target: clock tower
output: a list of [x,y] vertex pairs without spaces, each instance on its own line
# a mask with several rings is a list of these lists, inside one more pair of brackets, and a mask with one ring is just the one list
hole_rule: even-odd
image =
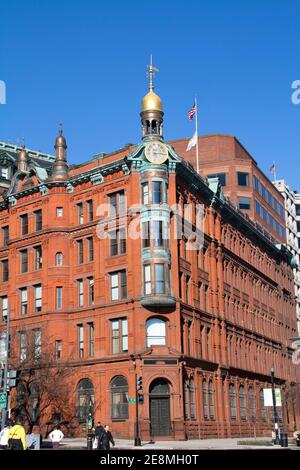
[[151,55],[150,65],[148,65],[149,91],[142,99],[142,110],[140,114],[141,118],[142,130],[142,136],[144,141],[151,140],[163,140],[163,119],[162,102],[160,97],[154,92],[153,79],[156,71],[158,73],[158,69],[152,65],[152,57]]

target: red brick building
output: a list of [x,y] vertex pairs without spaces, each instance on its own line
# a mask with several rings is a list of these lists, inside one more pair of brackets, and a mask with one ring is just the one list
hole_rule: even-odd
[[[201,178],[181,153],[164,143],[162,133],[163,114],[161,101],[150,84],[150,91],[143,99],[141,116],[143,141],[138,145],[124,148],[108,155],[99,155],[85,163],[68,167],[66,159],[66,141],[62,134],[57,137],[55,158],[23,149],[1,147],[0,164],[8,169],[0,210],[1,244],[0,253],[2,314],[10,304],[15,353],[23,360],[28,352],[27,336],[34,330],[36,348],[53,348],[57,364],[72,366],[69,401],[76,411],[78,423],[77,432],[82,434],[88,411],[92,411],[95,419],[111,424],[114,435],[125,438],[134,436],[135,406],[130,399],[135,397],[136,375],[142,378],[144,403],[139,405],[139,422],[142,440],[151,436],[177,439],[253,435],[255,418],[256,434],[271,433],[273,422],[270,412],[263,404],[263,388],[270,387],[270,368],[274,366],[276,385],[283,391],[293,382],[299,381],[299,373],[291,358],[290,338],[296,335],[296,324],[291,257],[283,246],[277,245],[225,199],[218,180]],[[196,207],[203,204],[204,216],[203,245],[191,250],[191,232],[196,230]],[[191,217],[187,232],[177,240],[174,235],[181,223],[176,204],[181,208],[188,203]],[[282,418],[289,429],[293,429],[297,418],[283,399]],[[1,320],[0,329],[5,330],[5,323]],[[102,207],[109,204],[108,212]]]

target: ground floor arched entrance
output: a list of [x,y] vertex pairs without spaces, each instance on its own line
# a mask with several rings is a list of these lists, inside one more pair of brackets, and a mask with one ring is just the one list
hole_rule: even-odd
[[151,383],[149,393],[150,391],[150,414],[151,436],[171,436],[171,426],[170,403],[170,394],[169,385],[166,380],[162,379],[156,379]]

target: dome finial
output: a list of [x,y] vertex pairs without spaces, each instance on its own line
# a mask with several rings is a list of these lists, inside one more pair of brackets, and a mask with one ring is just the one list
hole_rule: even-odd
[[158,68],[153,66],[152,61],[152,53],[150,56],[150,65],[147,65],[148,70],[147,72],[147,76],[149,79],[149,91],[144,97],[142,101],[142,111],[149,111],[151,110],[162,111],[162,104],[161,99],[158,95],[154,93],[153,79],[155,76],[155,72],[157,72],[160,70]]

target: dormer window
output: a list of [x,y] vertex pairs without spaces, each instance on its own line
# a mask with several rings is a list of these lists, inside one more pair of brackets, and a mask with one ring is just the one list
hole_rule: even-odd
[[8,179],[9,171],[8,172],[8,167],[1,167],[0,172],[2,178],[7,179]]

